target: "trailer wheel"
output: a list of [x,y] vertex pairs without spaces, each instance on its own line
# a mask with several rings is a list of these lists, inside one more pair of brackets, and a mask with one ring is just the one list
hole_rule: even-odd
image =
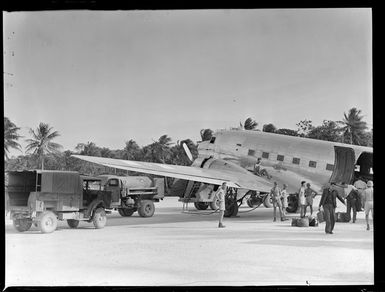
[[209,204],[205,202],[194,202],[194,205],[197,210],[206,210],[208,208]]
[[118,211],[121,216],[125,217],[132,216],[135,211],[135,209],[123,208],[119,208]]
[[51,211],[47,211],[43,213],[42,213],[39,218],[38,225],[39,228],[42,233],[51,233],[56,230],[57,226],[57,219],[56,215],[52,212]]
[[266,208],[271,208],[273,206],[272,201],[272,197],[271,199],[270,195],[267,195],[264,200],[263,203]]
[[104,208],[100,207],[95,210],[92,221],[95,227],[95,228],[100,229],[104,227],[106,223],[107,219],[106,214]]
[[13,220],[13,225],[16,230],[20,232],[28,231],[31,228],[32,224],[32,220],[30,219],[17,219]]
[[72,219],[68,219],[67,222],[67,223],[70,228],[77,228],[79,224],[79,220]]
[[139,215],[142,217],[152,217],[155,211],[155,207],[153,201],[149,200],[143,200],[142,202],[141,200],[140,206],[138,210]]

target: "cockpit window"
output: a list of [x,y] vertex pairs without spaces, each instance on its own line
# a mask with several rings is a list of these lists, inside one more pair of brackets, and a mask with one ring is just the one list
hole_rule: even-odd
[[212,137],[210,141],[211,144],[214,144],[216,137]]
[[118,179],[110,179],[108,185],[111,186],[119,186],[119,182]]

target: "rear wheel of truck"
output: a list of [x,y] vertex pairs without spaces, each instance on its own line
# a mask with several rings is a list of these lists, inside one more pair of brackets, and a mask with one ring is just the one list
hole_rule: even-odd
[[95,210],[92,221],[95,227],[95,228],[100,229],[104,227],[106,223],[107,219],[106,214],[104,209],[100,207]]
[[72,219],[68,219],[67,222],[67,223],[70,228],[77,228],[79,224],[79,220]]
[[50,211],[49,211],[42,213],[39,218],[38,227],[42,233],[51,233],[56,230],[57,226],[57,219],[56,215],[52,212]]
[[13,221],[13,225],[16,230],[20,232],[24,232],[29,230],[31,228],[32,224],[32,220],[30,219],[16,219],[14,220]]
[[149,200],[146,200],[142,201],[138,210],[138,212],[141,217],[152,217],[155,211],[155,207],[153,202]]
[[135,209],[132,209],[124,208],[122,209],[118,209],[119,214],[124,217],[132,216],[135,211]]

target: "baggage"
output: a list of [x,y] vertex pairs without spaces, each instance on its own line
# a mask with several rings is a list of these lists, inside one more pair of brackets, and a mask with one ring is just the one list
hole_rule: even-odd
[[299,218],[292,218],[291,226],[297,226],[297,222]]
[[309,219],[309,226],[314,227],[318,227],[318,221],[316,217],[310,216]]
[[319,211],[317,214],[317,218],[319,223],[321,223],[325,221],[324,216],[324,211]]
[[297,226],[300,227],[309,227],[309,218],[307,217],[303,217],[305,218],[299,218],[297,221]]
[[350,215],[348,213],[344,212],[337,212],[336,215],[337,215],[337,219],[336,222],[349,222],[350,220]]

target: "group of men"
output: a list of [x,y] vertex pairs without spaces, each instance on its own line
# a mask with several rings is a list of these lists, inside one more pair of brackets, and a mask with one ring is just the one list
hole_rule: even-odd
[[342,183],[341,185],[344,189],[345,198],[343,197],[337,192],[335,183],[328,184],[324,189],[319,205],[319,209],[324,212],[324,216],[326,224],[325,231],[328,235],[333,233],[335,219],[336,197],[344,204],[346,199],[347,212],[350,222],[351,216],[351,212],[353,209],[353,224],[356,220],[356,214],[360,209],[360,205],[364,206],[365,215],[367,230],[370,230],[369,217],[370,211],[372,215],[373,220],[373,182],[370,180],[366,183],[359,179],[352,185]]

